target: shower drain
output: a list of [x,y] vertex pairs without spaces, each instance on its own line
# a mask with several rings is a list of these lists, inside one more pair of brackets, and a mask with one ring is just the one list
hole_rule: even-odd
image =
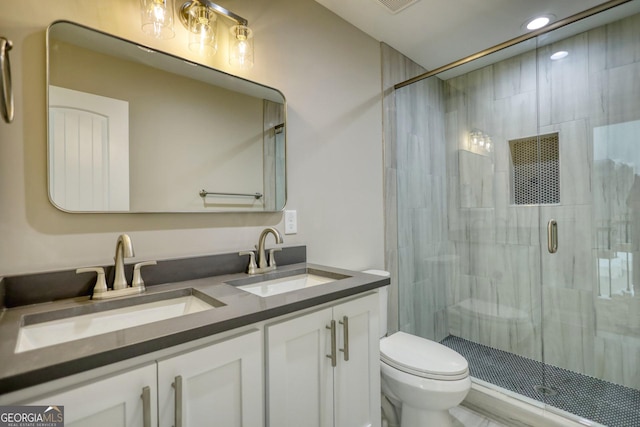
[[558,394],[558,391],[550,387],[549,387],[542,385],[536,385],[533,387],[535,391],[543,395],[544,396],[554,396]]

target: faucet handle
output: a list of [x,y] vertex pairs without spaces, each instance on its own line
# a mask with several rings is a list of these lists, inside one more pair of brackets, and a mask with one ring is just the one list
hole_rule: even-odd
[[91,267],[87,268],[82,268],[76,269],[76,274],[91,272],[95,272],[97,275],[96,282],[93,288],[93,294],[103,293],[108,291],[107,285],[106,285],[104,269],[101,267]]
[[141,274],[141,268],[144,266],[157,265],[157,261],[144,261],[146,262],[141,262],[134,265],[134,268],[132,284],[132,288],[139,287],[143,289],[146,288]]
[[276,266],[276,262],[274,252],[279,251],[283,250],[282,249],[281,247],[277,247],[269,249],[268,254],[268,266],[270,267],[274,267]]
[[238,253],[240,256],[249,255],[250,257],[249,265],[248,266],[247,273],[251,275],[256,273],[257,265],[255,259],[255,253],[252,251],[243,251]]

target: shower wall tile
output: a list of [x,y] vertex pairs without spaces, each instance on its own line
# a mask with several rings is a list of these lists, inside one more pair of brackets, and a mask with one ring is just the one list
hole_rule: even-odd
[[[589,112],[589,88],[588,33],[583,33],[539,49],[538,57],[540,74],[538,78],[541,93],[550,95],[551,117],[550,123],[541,122],[542,125],[560,123],[573,120],[588,118]],[[560,50],[571,52],[568,56],[560,60],[554,61],[550,59],[551,54]],[[542,102],[540,116],[542,118],[547,117],[547,113],[542,110],[547,104]]]
[[537,135],[537,100],[535,92],[526,92],[528,93],[518,94],[512,97],[496,100],[494,104],[495,115],[497,118],[495,122],[495,128],[491,129],[490,133],[495,143],[495,168],[496,172],[509,172],[510,168],[511,160],[508,141],[514,139]]
[[446,305],[448,307],[456,304],[465,299],[470,298],[470,286],[469,284],[470,276],[460,274],[459,256],[455,255],[449,255],[450,259],[449,261],[451,266],[450,279],[447,286]]
[[[392,88],[395,84],[427,71],[386,44],[381,42],[383,106],[383,139],[385,178],[384,194],[385,204],[385,269],[391,273],[391,284],[389,294],[388,328],[390,332],[397,331],[399,323],[399,292],[398,280],[399,272],[398,244],[399,240],[398,219],[398,204],[401,199],[398,196],[398,185],[400,181],[397,177],[398,150],[397,143],[397,134],[398,124],[395,117],[399,116],[403,123],[412,116],[407,114],[397,114],[396,95],[401,95]],[[406,180],[404,180],[405,190],[406,192]]]
[[487,243],[491,244],[495,243],[495,213],[493,209],[470,209],[468,216],[468,241],[476,243]]
[[467,85],[465,89],[466,101],[468,116],[468,120],[466,123],[469,127],[467,131],[476,129],[486,133],[493,127],[494,116],[492,106],[494,98],[494,93],[493,84],[494,80],[493,75],[494,66],[488,66],[467,74]]
[[[595,326],[594,293],[592,290],[583,290],[551,287],[544,285],[543,288],[544,302],[543,306],[544,310],[543,314],[545,321],[559,323],[565,323],[587,329],[593,334]],[[549,330],[544,334],[554,332]]]
[[596,320],[595,324],[596,332],[602,336],[623,337],[627,337],[631,343],[634,336],[638,344],[640,344],[640,302],[637,297],[625,294],[595,299],[595,316]]
[[587,374],[593,371],[592,367],[594,362],[593,351],[595,338],[592,330],[571,324],[555,322],[544,319],[543,329],[544,353],[544,361],[551,365],[580,373]]
[[552,365],[586,374],[592,374],[596,363],[593,349],[595,345],[594,315],[593,304],[594,294],[592,290],[578,290],[543,286],[544,304],[544,314],[543,337],[545,345],[545,361]]
[[458,146],[458,141],[464,141],[464,134],[459,124],[459,113],[456,111],[450,111],[445,114],[445,139],[443,143],[445,145],[446,165],[448,177],[457,177],[459,173],[458,156],[459,150],[463,149],[462,145]]
[[640,389],[640,364],[637,363],[640,359],[640,344],[637,340],[631,340],[627,337],[622,335],[614,336],[616,335],[603,336],[597,335],[595,338],[595,353],[596,365],[591,375],[601,378],[608,381],[636,389]]
[[607,64],[608,68],[613,68],[640,62],[640,43],[637,42],[640,38],[640,15],[635,15],[615,22],[606,26],[607,44],[606,42]]
[[640,97],[637,96],[640,91],[640,62],[608,70],[609,71],[609,77],[608,93],[604,94],[607,104],[606,110],[610,123],[617,123],[637,120],[640,116]]
[[536,90],[536,58],[535,49],[531,51],[497,63],[493,65],[493,73],[494,99],[503,99],[527,92],[531,92]]
[[460,174],[459,178],[460,186],[460,207],[465,208],[489,208],[494,206],[493,165],[490,157],[464,150],[460,150],[458,156],[460,164],[459,168]]
[[[577,289],[589,291],[595,291],[596,287],[595,279],[596,265],[591,248],[592,240],[592,224],[591,217],[583,206],[543,206],[541,212],[542,217],[545,221],[552,218],[558,222],[558,251],[554,254],[550,254],[544,249],[542,259],[543,282],[544,286],[552,288],[562,288]],[[544,244],[546,248],[546,235]]]
[[606,27],[599,27],[588,31],[587,35],[588,39],[588,49],[589,71],[590,74],[597,74],[607,69],[609,64],[607,60],[607,50],[606,46],[607,42],[607,31]]
[[506,243],[514,245],[539,246],[540,238],[540,234],[539,211],[537,206],[521,206],[511,205],[508,207],[506,228]]
[[509,214],[509,207],[511,203],[511,192],[510,188],[511,184],[511,180],[510,173],[504,172],[498,172],[494,174],[495,196],[495,238],[497,243],[507,243],[507,229]]
[[[399,288],[398,317],[400,330],[410,333],[415,329],[415,315],[413,303],[414,284],[413,280],[403,280],[402,284]],[[413,258],[413,247],[400,247],[398,250],[398,278],[413,277],[414,273]]]
[[557,125],[541,127],[540,134],[558,132],[559,136],[560,188],[560,204],[565,205],[583,205],[592,203],[592,185],[591,181],[593,158],[593,145],[591,132],[587,120],[577,120],[562,123]]

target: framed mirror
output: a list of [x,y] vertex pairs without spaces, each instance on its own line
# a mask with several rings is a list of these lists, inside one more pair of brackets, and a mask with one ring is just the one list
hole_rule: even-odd
[[67,21],[52,23],[47,32],[48,138],[48,177],[49,197],[54,206],[66,212],[270,212],[283,210],[286,199],[286,101],[281,91]]

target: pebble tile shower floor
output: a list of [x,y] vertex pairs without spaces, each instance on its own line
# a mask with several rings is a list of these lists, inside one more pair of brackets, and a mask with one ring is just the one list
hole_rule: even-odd
[[[472,342],[455,336],[448,336],[441,343],[463,355],[468,360],[471,376],[582,417],[610,427],[640,427],[640,391],[601,380],[564,369],[548,365],[520,356]],[[547,386],[558,392],[554,395],[545,395],[534,388],[542,383]]]

